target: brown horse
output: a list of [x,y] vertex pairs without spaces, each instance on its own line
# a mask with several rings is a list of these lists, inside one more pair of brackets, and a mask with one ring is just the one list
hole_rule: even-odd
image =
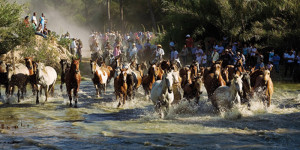
[[153,83],[156,81],[156,78],[158,74],[158,67],[154,64],[150,64],[150,68],[148,70],[148,75],[144,76],[142,79],[142,85],[145,92],[145,96],[148,96],[149,95],[152,88]]
[[235,75],[241,76],[242,73],[246,71],[245,70],[243,66],[243,63],[242,59],[241,59],[237,60],[237,61],[236,65],[227,65],[226,68],[228,68],[228,77],[229,81],[231,81]]
[[265,105],[267,102],[267,107],[269,107],[271,103],[271,98],[273,94],[274,90],[273,88],[273,84],[272,80],[270,76],[270,71],[266,69],[262,69],[258,71],[255,71],[250,75],[252,80],[254,80],[255,77],[254,85],[251,90],[252,94],[252,96],[254,92],[258,92],[259,88],[262,88],[263,94],[260,96],[262,96],[262,100],[264,103]]
[[184,89],[184,97],[188,99],[188,100],[194,98],[196,98],[196,104],[198,104],[200,96],[202,93],[202,80],[203,80],[201,75],[199,72],[197,76],[192,82],[193,83],[188,83],[185,85],[183,91]]
[[181,87],[184,88],[186,84],[192,84],[191,74],[191,70],[187,67],[183,67],[185,68],[182,68],[179,72],[180,77],[182,78]]
[[80,59],[72,59],[71,67],[66,70],[66,83],[67,93],[69,97],[70,102],[70,106],[72,106],[72,95],[71,93],[73,89],[73,94],[75,102],[75,107],[77,107],[78,97],[78,93],[80,85],[81,80],[81,76],[79,68]]
[[35,95],[36,83],[37,85],[36,80],[36,72],[37,66],[35,60],[34,62],[32,57],[25,57],[24,60],[25,60],[25,64],[29,71],[29,83],[31,84],[32,90],[33,95]]
[[127,69],[121,69],[120,75],[117,76],[114,80],[114,86],[116,98],[117,101],[119,98],[119,102],[117,107],[121,107],[119,106],[124,105],[127,98],[127,72],[126,74]]
[[214,63],[211,68],[206,68],[204,72],[204,85],[206,89],[209,98],[210,98],[215,90],[220,86],[225,86],[226,84],[226,83],[222,77],[221,72],[221,64],[217,63]]

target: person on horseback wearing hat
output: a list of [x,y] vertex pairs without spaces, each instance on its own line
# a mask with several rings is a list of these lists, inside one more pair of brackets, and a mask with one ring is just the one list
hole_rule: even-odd
[[163,58],[162,58],[165,53],[164,54],[164,50],[163,50],[161,45],[159,44],[158,43],[157,48],[155,52],[156,52],[156,57],[159,62],[162,61]]

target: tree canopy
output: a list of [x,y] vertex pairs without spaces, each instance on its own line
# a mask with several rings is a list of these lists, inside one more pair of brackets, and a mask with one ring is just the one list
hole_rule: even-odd
[[22,6],[17,4],[18,3],[10,3],[5,0],[1,0],[3,1],[0,1],[0,55],[6,53],[11,50],[15,48],[16,46],[21,45],[28,43],[31,39],[33,37],[34,33],[31,28],[25,27],[25,26],[20,19],[21,14],[23,10],[22,11]]

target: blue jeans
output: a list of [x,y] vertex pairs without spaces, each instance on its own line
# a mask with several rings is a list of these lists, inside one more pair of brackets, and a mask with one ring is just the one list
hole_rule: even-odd
[[279,71],[279,64],[274,64],[275,71],[278,73]]

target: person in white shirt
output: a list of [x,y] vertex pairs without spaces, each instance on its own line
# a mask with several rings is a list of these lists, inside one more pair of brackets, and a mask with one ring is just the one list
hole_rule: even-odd
[[294,67],[294,63],[295,55],[294,56],[293,51],[289,51],[288,55],[286,57],[287,63],[286,63],[284,76],[287,76],[287,71],[290,70],[290,76],[292,76]]
[[211,56],[212,58],[212,63],[214,63],[219,60],[219,52],[218,54],[217,49],[214,48],[214,50]]
[[256,62],[256,58],[257,50],[254,46],[253,43],[250,48],[250,66],[253,66],[251,67],[255,66]]
[[157,57],[158,61],[161,61],[164,54],[165,54],[163,49],[162,48],[162,47],[159,43],[157,46],[156,55],[156,59]]
[[202,56],[199,52],[197,55],[196,53],[196,60],[200,66],[202,60]]
[[31,22],[32,20],[36,27],[38,25],[37,22],[36,16],[36,12],[34,12],[32,17],[31,20]]
[[70,46],[71,54],[74,55],[75,53],[76,48],[77,49],[76,41],[75,38],[73,38]]
[[174,61],[180,65],[178,66],[181,66],[180,61],[178,55],[179,54],[177,50],[176,51],[175,47],[171,47],[171,61],[174,62]]

